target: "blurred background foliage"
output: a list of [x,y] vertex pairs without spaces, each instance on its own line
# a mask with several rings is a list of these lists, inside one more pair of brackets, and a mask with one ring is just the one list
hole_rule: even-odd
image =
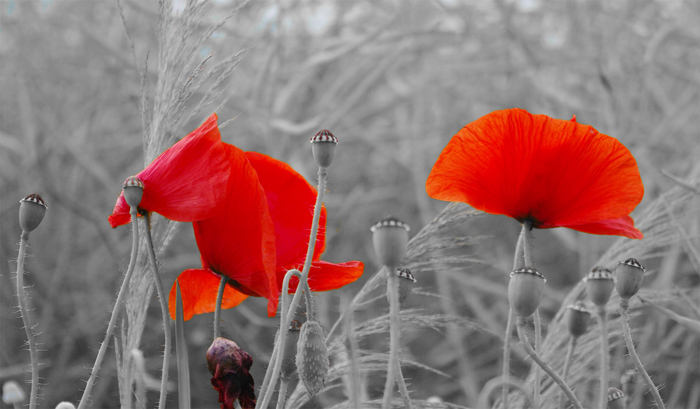
[[[416,233],[446,205],[428,198],[423,187],[431,167],[445,144],[462,126],[493,110],[514,107],[588,124],[622,141],[637,158],[646,195],[633,217],[674,185],[659,170],[696,182],[700,176],[700,1],[694,0],[337,0],[262,0],[249,2],[198,48],[194,58],[213,65],[242,50],[244,57],[224,83],[209,82],[221,91],[211,106],[193,115],[173,140],[189,133],[217,107],[224,141],[286,161],[313,182],[316,174],[307,139],[321,128],[329,129],[341,140],[329,176],[327,261],[365,261],[367,277],[342,290],[316,296],[320,323],[331,327],[343,303],[379,268],[372,251],[369,225],[390,213],[410,223]],[[152,96],[158,76],[157,1],[121,0],[125,22],[133,42],[138,68],[134,62],[116,0],[0,0],[0,381],[29,379],[24,370],[28,361],[12,278],[20,230],[16,216],[20,198],[37,191],[50,206],[45,221],[30,239],[32,257],[27,263],[33,314],[40,335],[44,407],[53,407],[61,400],[78,401],[104,331],[128,259],[130,228],[110,229],[107,220],[125,178],[144,168],[139,76],[148,58],[146,91]],[[423,293],[411,298],[411,307],[472,318],[494,333],[468,328],[404,331],[403,355],[446,373],[446,378],[415,367],[405,370],[417,399],[436,395],[456,404],[473,405],[484,382],[499,373],[501,342],[507,310],[505,287],[520,226],[506,217],[490,216],[474,219],[467,228],[450,233],[480,238],[465,251],[482,263],[465,265],[459,275],[413,272]],[[568,291],[616,239],[561,229],[535,232],[533,257],[548,278],[549,291],[542,307],[545,321],[554,315]],[[254,378],[261,383],[277,321],[264,316],[264,300],[251,299],[224,314],[224,333],[254,356]],[[698,301],[698,267],[688,255],[699,246],[700,218],[696,212],[682,222],[687,241],[667,247],[651,267],[663,292],[678,286]],[[203,315],[188,322],[194,407],[216,407],[216,394],[210,385],[203,355],[209,344],[212,316]],[[191,227],[183,223],[160,261],[167,290],[182,270],[200,265]],[[697,363],[698,335],[686,334],[664,344],[666,349],[646,359],[656,371],[679,371],[676,366],[692,350]],[[153,298],[142,344],[149,373],[159,378],[163,339],[157,301]],[[104,364],[94,394],[93,407],[119,407],[114,357]],[[685,365],[683,371],[695,385],[678,390],[668,383],[663,392],[681,408],[696,408],[700,399],[700,365]],[[215,0],[206,6],[200,32],[222,19],[238,2],[231,0]],[[645,331],[639,340],[642,351],[659,344],[665,334]],[[385,350],[386,337],[364,339],[361,348]],[[371,311],[357,311],[356,321],[381,313],[386,305],[376,304]],[[338,400],[324,393],[309,407],[327,407]],[[376,397],[384,382],[370,377],[369,394]],[[515,372],[524,376],[530,363],[521,361]],[[185,1],[174,1],[175,16]]]

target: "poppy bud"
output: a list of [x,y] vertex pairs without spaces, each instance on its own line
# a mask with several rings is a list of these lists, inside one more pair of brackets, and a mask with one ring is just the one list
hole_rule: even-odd
[[308,321],[302,325],[297,348],[296,363],[297,368],[300,378],[304,384],[310,397],[315,396],[324,385],[329,371],[329,356],[323,331],[319,323]]
[[628,370],[621,376],[620,381],[622,389],[626,396],[630,397],[634,394],[636,390],[637,378],[637,372],[632,369]]
[[126,203],[132,208],[136,208],[140,203],[143,195],[144,185],[142,181],[138,177],[134,176],[129,176],[123,184],[123,192]]
[[338,140],[329,130],[321,130],[310,139],[312,146],[312,154],[319,167],[325,168],[329,167],[332,162],[334,155],[334,153]]
[[607,409],[625,409],[625,402],[624,398],[625,394],[621,390],[614,388],[610,387],[608,390],[608,398]]
[[207,366],[212,375],[211,382],[213,386],[219,393],[219,399],[222,409],[232,409],[237,398],[243,409],[251,409],[255,407],[254,381],[249,372],[253,362],[252,358],[233,341],[220,337],[213,341],[206,354]]
[[577,338],[586,333],[591,319],[591,314],[582,302],[577,302],[576,304],[568,306],[566,311],[567,317],[567,328],[572,337]]
[[[289,379],[296,369],[296,365],[295,363],[297,347],[302,323],[295,319],[291,323],[287,336],[283,358],[281,366],[281,371],[280,375],[282,379]],[[278,329],[276,337],[276,341],[280,332]]]
[[609,299],[614,287],[614,279],[612,273],[607,269],[600,266],[596,266],[588,273],[584,279],[586,286],[586,291],[588,296],[595,305],[599,307],[604,307]]
[[24,402],[26,397],[25,393],[18,383],[14,381],[10,380],[3,384],[2,393],[2,400],[7,404],[18,405]]
[[417,280],[415,278],[411,272],[408,268],[402,268],[397,271],[399,286],[399,302],[402,303],[405,301],[412,291],[412,289]]
[[40,224],[44,217],[47,208],[47,204],[44,201],[38,194],[34,193],[20,200],[19,219],[22,230],[28,233],[34,230]]
[[64,402],[60,402],[56,407],[55,409],[75,409],[75,407],[72,403],[65,401]]
[[642,284],[645,269],[635,258],[630,258],[623,262],[619,262],[616,268],[616,276],[615,287],[622,300],[628,300],[638,292]]
[[527,317],[533,314],[537,309],[543,295],[544,285],[546,281],[545,277],[532,267],[524,267],[514,270],[510,275],[510,280],[508,288],[508,299],[511,307],[518,317]]
[[408,243],[408,233],[410,226],[396,218],[389,216],[374,224],[370,229],[373,233],[373,242],[375,251],[380,261],[386,266],[396,266],[402,258]]

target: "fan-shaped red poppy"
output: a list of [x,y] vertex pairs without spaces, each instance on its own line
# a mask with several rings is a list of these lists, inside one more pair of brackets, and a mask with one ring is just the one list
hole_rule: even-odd
[[[245,155],[255,170],[264,190],[275,231],[276,256],[275,277],[277,291],[274,295],[278,298],[284,276],[289,269],[302,267],[307,250],[316,195],[316,190],[300,175],[285,163],[255,152],[246,152]],[[325,247],[325,235],[326,211],[323,207],[321,215],[312,265],[308,278],[311,291],[326,291],[339,288],[354,281],[362,275],[364,264],[358,261],[335,264],[318,260]],[[178,278],[183,296],[184,318],[189,320],[193,315],[214,311],[219,280],[212,272],[186,270]],[[226,286],[222,308],[232,308],[248,297],[242,289]],[[171,315],[174,315],[174,290],[171,290]],[[297,282],[295,278],[290,284],[290,293],[296,289]],[[200,233],[197,237],[201,250],[203,237]],[[268,315],[274,315],[276,311],[270,311],[268,303]],[[215,241],[214,235],[207,240]],[[222,228],[222,233],[227,229]]]
[[441,153],[426,182],[426,189],[429,196],[439,200],[465,202],[477,209],[493,214],[502,214],[523,222],[530,221],[535,228],[565,227],[592,234],[617,235],[638,239],[643,237],[629,215],[643,197],[644,190],[637,164],[630,151],[616,139],[600,133],[591,126],[529,113],[520,109],[510,109],[490,113],[467,125],[455,135]]
[[[191,222],[211,217],[214,213],[218,204],[223,203],[230,172],[230,168],[217,125],[217,114],[212,114],[201,126],[169,148],[154,160],[142,171],[135,175],[144,183],[144,192],[139,208],[146,211],[154,212],[174,221]],[[114,228],[130,222],[129,207],[121,194],[116,202],[112,215],[108,217],[110,225]]]

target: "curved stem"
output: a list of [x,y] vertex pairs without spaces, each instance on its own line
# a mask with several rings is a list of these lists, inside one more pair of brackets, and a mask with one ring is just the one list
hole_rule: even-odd
[[221,332],[220,328],[221,316],[221,306],[224,292],[226,285],[228,281],[228,277],[222,274],[220,283],[218,288],[216,301],[214,315],[214,324],[213,335],[214,339],[220,337]]
[[406,408],[412,408],[412,406],[405,383],[400,366],[399,354],[400,338],[400,311],[398,289],[398,283],[395,266],[387,266],[388,271],[387,290],[387,296],[390,307],[390,315],[389,319],[390,327],[390,344],[389,359],[383,399],[383,408],[387,409],[391,407],[391,402],[394,386],[394,381],[398,382],[400,392],[402,396]]
[[[577,342],[578,337],[571,337],[569,343],[562,376],[563,380],[566,381],[571,362],[573,355]],[[560,390],[559,399],[559,408],[564,409],[564,398],[562,393]]]
[[172,338],[170,326],[170,320],[168,308],[162,283],[159,276],[156,256],[152,241],[151,232],[150,215],[147,211],[143,216],[146,224],[145,235],[149,258],[153,274],[159,302],[161,308],[165,340],[161,385],[159,400],[159,409],[164,409],[167,395],[167,385],[169,376],[169,372]]
[[665,409],[665,406],[661,397],[658,391],[650,377],[646,371],[641,361],[636,352],[631,335],[631,330],[629,324],[628,308],[629,304],[627,300],[621,300],[620,304],[621,310],[621,320],[623,328],[623,332],[628,351],[632,357],[638,371],[642,376],[651,392],[655,400],[657,407],[661,409]]
[[[504,381],[504,387],[502,391],[501,399],[503,404],[503,408],[508,408],[508,390],[510,375],[511,336],[513,331],[514,322],[516,317],[514,311],[509,307],[509,311],[507,321],[505,338],[504,339],[503,362],[503,369],[502,374]],[[523,246],[524,237],[526,234],[526,226],[524,223],[518,238],[514,255],[513,266],[513,270],[517,269],[519,264],[520,256]]]
[[[78,407],[78,409],[84,409],[88,400],[102,361],[104,357],[118,317],[121,310],[120,306],[129,281],[134,270],[138,248],[138,236],[137,209],[133,206],[130,211],[131,215],[133,237],[130,261],[123,283],[120,288],[107,329],[104,341],[101,345],[95,362]],[[130,385],[125,385],[125,388],[130,388]]]
[[534,362],[538,364],[554,381],[564,392],[570,400],[576,409],[583,409],[583,407],[570,388],[562,379],[547,363],[543,361],[533,349],[528,340],[524,330],[526,323],[524,318],[520,317],[517,321],[517,331],[521,343]]
[[24,286],[24,263],[26,255],[26,249],[29,235],[29,231],[22,231],[21,236],[17,265],[17,285],[16,289],[19,302],[20,313],[28,340],[32,372],[31,380],[30,403],[30,409],[35,409],[37,405],[38,387],[39,389],[38,378],[38,353],[34,336],[33,329],[26,305],[26,296]]
[[597,309],[600,331],[600,341],[601,339],[600,348],[600,386],[598,406],[599,409],[606,409],[607,405],[608,385],[609,381],[608,377],[609,355],[608,333],[607,328],[607,314],[604,306],[598,306]]
[[489,398],[495,389],[496,390],[499,386],[506,390],[506,387],[511,387],[520,391],[524,395],[531,407],[534,407],[533,398],[526,389],[522,382],[516,379],[506,379],[503,377],[496,377],[487,382],[482,389],[477,400],[477,408],[489,408]]

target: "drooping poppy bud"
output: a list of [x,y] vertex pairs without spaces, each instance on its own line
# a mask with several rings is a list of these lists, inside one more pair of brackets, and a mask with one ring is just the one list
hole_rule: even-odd
[[20,200],[20,205],[19,216],[20,226],[24,232],[28,233],[36,229],[43,219],[47,208],[47,204],[44,201],[38,194],[34,193]]
[[329,130],[321,130],[310,139],[310,143],[312,144],[312,154],[319,167],[326,168],[330,166],[334,157],[334,153],[338,140]]
[[302,325],[297,348],[296,364],[299,375],[307,390],[308,394],[312,397],[316,395],[324,385],[329,371],[329,356],[325,339],[322,328],[318,322],[307,322]]
[[63,401],[58,404],[55,409],[76,409],[74,405],[72,403],[65,401]]
[[402,268],[397,271],[399,286],[399,300],[400,304],[404,302],[411,293],[414,285],[417,281],[411,272],[408,268]]
[[634,395],[636,389],[638,376],[636,370],[630,369],[623,374],[620,379],[621,386],[624,393],[628,398]]
[[625,409],[624,397],[625,395],[621,390],[614,388],[610,387],[608,390],[608,398],[607,409]]
[[19,405],[23,403],[26,399],[26,395],[24,391],[17,382],[11,380],[3,383],[2,394],[2,400],[7,404],[15,405]]
[[566,318],[568,331],[572,337],[577,338],[586,333],[591,319],[591,313],[586,309],[585,304],[579,301],[575,304],[568,306],[566,312],[567,316]]
[[615,287],[622,300],[627,301],[638,292],[642,284],[645,271],[645,269],[635,258],[630,258],[623,262],[621,260],[616,267]]
[[140,203],[143,196],[144,186],[143,182],[139,178],[135,176],[130,176],[124,181],[123,186],[123,191],[125,200],[128,205],[132,208],[138,207]]
[[599,307],[604,307],[609,299],[614,287],[614,278],[612,273],[606,268],[600,266],[596,266],[588,273],[584,279],[586,286],[586,291],[588,296],[595,305]]
[[[283,353],[283,361],[282,359],[280,378],[289,380],[291,376],[296,370],[296,355],[301,327],[302,325],[300,321],[295,319],[291,323],[289,330],[287,333],[287,338],[285,344],[285,349]],[[277,338],[280,332],[278,329],[275,339],[275,343],[277,343]]]
[[254,391],[254,381],[252,376],[249,372],[253,362],[252,358],[233,341],[220,337],[214,340],[206,353],[207,365],[209,370],[212,375],[211,382],[213,386],[219,393],[219,401],[222,409],[232,409],[237,398],[243,409],[254,409],[256,402]]
[[514,270],[510,275],[510,279],[508,289],[508,299],[512,309],[520,317],[527,317],[533,314],[536,310],[542,298],[546,278],[535,269],[531,267],[525,267]]
[[375,251],[381,263],[386,266],[395,267],[402,258],[406,250],[408,243],[408,233],[410,226],[394,217],[389,216],[374,224],[371,228],[373,235],[373,242]]

